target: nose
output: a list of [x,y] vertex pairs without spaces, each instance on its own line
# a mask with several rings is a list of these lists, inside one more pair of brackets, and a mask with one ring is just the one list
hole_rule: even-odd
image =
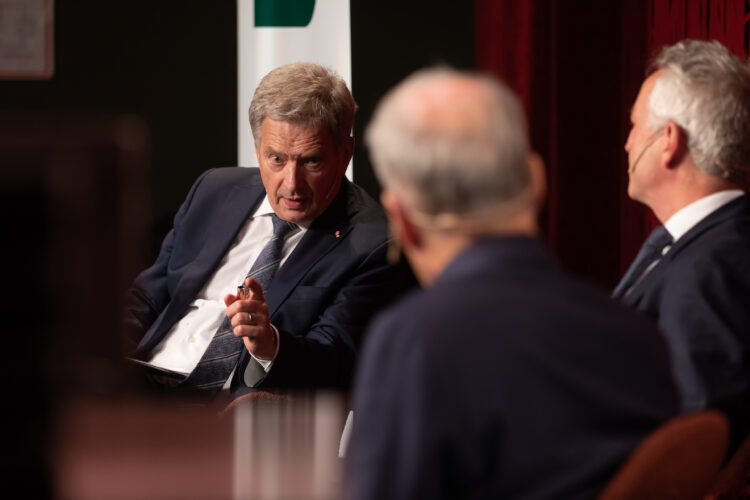
[[286,166],[285,170],[284,181],[285,188],[291,193],[297,193],[300,180],[301,168],[297,164],[296,160],[290,160]]
[[624,146],[624,150],[627,152],[629,152],[631,148],[632,128],[628,135],[626,142]]

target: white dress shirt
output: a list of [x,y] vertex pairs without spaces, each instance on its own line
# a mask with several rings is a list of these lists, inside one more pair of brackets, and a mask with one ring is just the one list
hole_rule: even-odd
[[[236,239],[216,269],[180,320],[176,322],[152,352],[148,363],[161,368],[188,375],[196,366],[226,315],[226,307],[223,299],[226,294],[236,294],[237,286],[243,284],[247,273],[265,245],[273,237],[273,228],[271,216],[273,212],[267,196],[238,233]],[[297,226],[285,239],[282,251],[281,267],[302,238],[307,229]],[[270,368],[273,360],[258,360],[267,372]]]
[[[667,254],[676,241],[707,216],[722,206],[744,194],[742,190],[735,189],[720,191],[702,198],[684,207],[671,216],[664,224],[665,229],[669,232],[673,239],[672,243],[663,248],[661,254],[663,256]],[[649,264],[646,268],[625,293],[626,295],[630,293],[658,263],[660,259],[657,259]]]
[[673,244],[686,233],[707,216],[722,206],[743,195],[744,191],[737,189],[731,189],[717,192],[702,198],[684,207],[671,216],[664,224],[664,226],[673,238]]

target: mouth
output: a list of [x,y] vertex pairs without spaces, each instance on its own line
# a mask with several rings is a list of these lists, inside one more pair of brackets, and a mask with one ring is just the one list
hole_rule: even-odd
[[305,197],[282,197],[280,200],[284,207],[289,210],[296,210],[296,211],[304,209],[307,205],[309,199]]

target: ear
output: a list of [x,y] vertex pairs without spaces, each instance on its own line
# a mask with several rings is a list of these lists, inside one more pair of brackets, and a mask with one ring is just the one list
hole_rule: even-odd
[[530,176],[530,186],[533,206],[537,214],[541,211],[546,199],[547,189],[546,171],[542,157],[535,152],[531,151],[528,156],[528,165]]
[[387,215],[392,236],[396,241],[405,251],[412,248],[417,247],[421,244],[421,238],[418,230],[412,222],[402,204],[392,191],[385,189],[381,192],[381,202]]
[[665,142],[661,150],[661,158],[664,165],[668,168],[675,168],[681,163],[683,158],[687,151],[687,137],[679,126],[674,121],[668,121],[664,127]]

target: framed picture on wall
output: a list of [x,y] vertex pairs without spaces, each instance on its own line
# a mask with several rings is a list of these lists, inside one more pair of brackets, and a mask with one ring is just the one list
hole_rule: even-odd
[[53,0],[0,0],[0,79],[48,79],[52,77],[54,66],[53,52],[54,48],[53,37]]

